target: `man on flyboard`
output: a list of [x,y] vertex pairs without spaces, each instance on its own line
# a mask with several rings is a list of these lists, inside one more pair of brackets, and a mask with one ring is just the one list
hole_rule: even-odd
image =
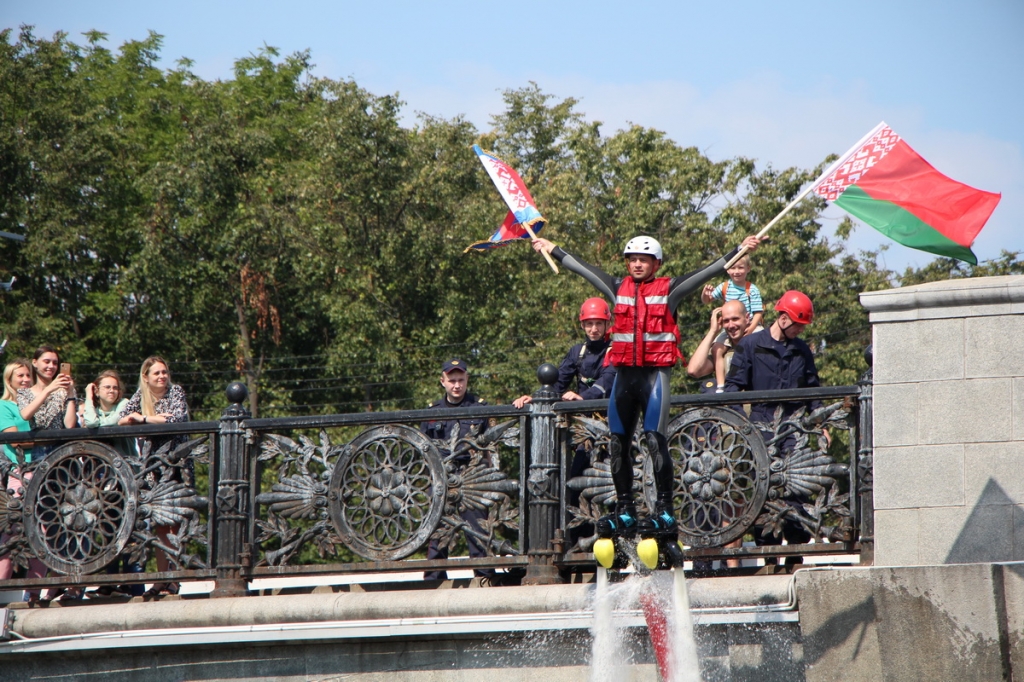
[[[692,273],[673,278],[655,276],[662,263],[662,250],[658,241],[649,236],[638,236],[628,241],[623,252],[628,273],[628,277],[614,277],[564,251],[546,239],[532,240],[535,251],[549,254],[571,271],[583,277],[615,304],[610,350],[605,361],[618,368],[609,400],[608,419],[611,436],[609,456],[616,497],[615,512],[599,518],[597,529],[599,537],[672,536],[678,534],[673,504],[673,469],[665,434],[670,404],[670,370],[682,355],[678,349],[679,336],[674,313],[683,298],[700,290],[704,283],[722,273],[727,262],[738,253],[739,249]],[[629,456],[633,434],[641,411],[645,436],[654,471],[657,499],[654,514],[638,520],[633,493],[633,468]],[[761,240],[751,235],[740,245],[750,251],[756,249]]]

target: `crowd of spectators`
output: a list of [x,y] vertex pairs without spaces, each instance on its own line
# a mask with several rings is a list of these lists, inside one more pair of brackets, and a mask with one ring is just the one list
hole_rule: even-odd
[[[30,359],[14,359],[5,366],[3,396],[0,400],[0,431],[8,432],[188,422],[189,413],[184,390],[172,382],[168,363],[159,356],[149,357],[142,363],[137,390],[130,399],[125,398],[124,382],[114,369],[105,370],[84,387],[85,399],[79,398],[70,364],[62,363],[57,348],[42,344]],[[31,479],[31,472],[26,465],[40,462],[60,446],[60,442],[38,443],[4,444],[4,453],[10,463],[4,485],[17,498]],[[155,436],[135,438],[125,437],[110,440],[110,445],[127,457],[137,457],[140,447],[155,451],[168,441],[176,442],[181,436]],[[30,604],[51,598],[74,599],[82,596],[79,590],[70,590],[42,594],[37,590],[29,590],[24,597]],[[116,592],[139,595],[142,586],[101,587],[97,594],[109,597]],[[150,596],[177,593],[177,583],[157,583],[146,593]],[[121,560],[108,567],[109,572],[142,572],[142,566]],[[41,560],[32,558],[26,577],[44,577],[46,569]],[[12,561],[6,556],[0,559],[0,580],[9,579],[13,573]],[[178,476],[190,485],[195,484],[191,461],[187,460]],[[160,526],[154,529],[162,543],[169,546],[169,536],[176,530],[170,526]],[[156,557],[158,571],[168,571],[169,560],[165,552],[157,550]],[[0,537],[0,546],[8,539]]]

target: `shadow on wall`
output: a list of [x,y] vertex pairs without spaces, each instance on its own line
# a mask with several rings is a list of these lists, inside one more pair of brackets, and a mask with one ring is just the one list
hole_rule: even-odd
[[1004,562],[1014,558],[1014,518],[1015,504],[998,483],[990,478],[943,563],[971,563]]
[[834,649],[845,648],[851,636],[855,638],[850,656],[851,661],[857,659],[865,642],[865,637],[876,637],[873,627],[877,614],[874,597],[869,595],[866,599],[845,610],[835,613],[814,630],[814,638],[804,638],[804,660],[806,665],[811,666]]

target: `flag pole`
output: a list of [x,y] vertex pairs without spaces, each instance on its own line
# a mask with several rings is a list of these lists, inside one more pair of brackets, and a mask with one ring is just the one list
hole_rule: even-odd
[[[815,180],[803,190],[776,216],[759,231],[756,236],[760,239],[778,222],[823,181],[845,162],[882,128],[886,125],[884,121],[876,126],[864,136],[852,147],[832,164]],[[743,248],[725,265],[724,269],[730,268],[747,253],[749,249]]]
[[[541,252],[555,274],[559,274],[559,269],[550,255],[550,254],[542,250]],[[525,224],[524,226],[527,232],[533,241],[538,238],[529,224]]]

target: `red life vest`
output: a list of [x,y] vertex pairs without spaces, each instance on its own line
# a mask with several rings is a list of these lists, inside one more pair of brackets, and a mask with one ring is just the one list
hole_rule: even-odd
[[632,278],[627,277],[621,284],[617,293],[614,310],[614,323],[611,333],[611,346],[606,362],[615,366],[672,367],[682,355],[678,348],[679,336],[675,319],[668,306],[668,298],[670,278],[663,277],[643,282],[638,286]]

